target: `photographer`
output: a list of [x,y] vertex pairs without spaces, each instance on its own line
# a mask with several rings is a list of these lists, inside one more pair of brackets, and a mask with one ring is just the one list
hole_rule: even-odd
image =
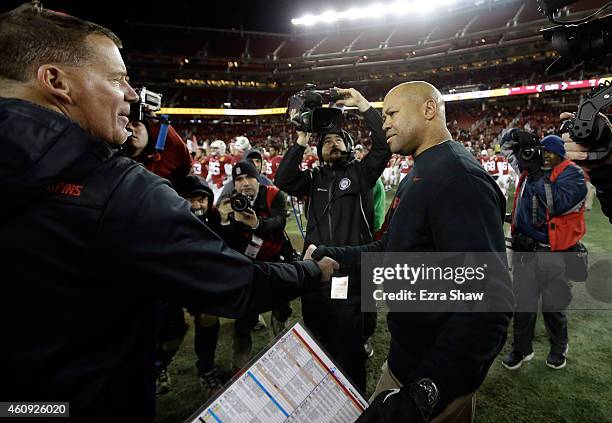
[[[248,159],[233,165],[232,176],[235,192],[232,197],[223,199],[219,204],[220,221],[219,234],[231,248],[253,259],[275,262],[290,262],[294,258],[294,251],[284,231],[286,223],[285,196],[277,187],[261,185],[259,181],[260,175],[256,168]],[[234,349],[233,364],[235,369],[241,369],[250,357],[252,345],[251,332],[258,320],[258,313],[254,313],[235,320]],[[283,329],[292,311],[288,303],[274,308],[272,312],[272,326],[275,336]]]
[[[251,162],[257,170],[259,183],[262,185],[267,186],[273,185],[272,181],[262,174],[262,167],[264,162],[263,157],[261,153],[258,149],[253,149],[248,151],[244,155],[244,160],[247,160]],[[230,198],[233,193],[235,188],[233,181],[227,181],[217,199],[216,200],[216,204],[220,204],[221,201],[225,199]],[[235,163],[241,162],[240,160]]]
[[[278,168],[275,183],[282,190],[295,197],[308,196],[308,218],[304,245],[321,244],[334,246],[359,245],[373,241],[373,197],[372,190],[391,156],[382,128],[382,117],[359,92],[352,89],[337,89],[341,98],[336,104],[358,107],[372,135],[372,149],[360,162],[351,158],[352,141],[348,133],[342,130],[321,133],[317,134],[317,151],[321,165],[311,171],[300,171],[300,165],[310,137],[309,133],[298,131],[297,143],[288,150]],[[330,287],[325,287],[310,295],[302,296],[302,312],[306,325],[359,388],[364,392],[366,387],[365,356],[363,341],[363,314],[361,310],[361,282],[360,267],[354,266],[343,270],[342,275],[349,276],[347,299],[330,299]]]
[[48,11],[34,1],[0,15],[0,146],[0,195],[11,200],[1,211],[0,262],[6,283],[0,300],[1,320],[0,332],[12,342],[3,345],[4,368],[0,396],[6,402],[68,402],[71,422],[150,421],[154,420],[153,357],[155,338],[153,307],[157,299],[198,309],[210,314],[235,318],[254,312],[262,312],[301,295],[329,279],[337,264],[329,258],[284,264],[252,261],[232,250],[191,212],[189,203],[177,195],[167,181],[145,170],[139,163],[115,153],[131,134],[126,129],[131,104],[139,98],[128,82],[126,68],[119,50],[122,42],[108,29],[67,14]]
[[542,297],[543,316],[550,341],[550,350],[545,364],[554,369],[565,368],[568,345],[567,319],[565,310],[571,301],[571,293],[567,278],[565,261],[562,255],[545,253],[567,250],[577,244],[585,233],[584,214],[584,204],[587,192],[586,181],[582,170],[566,157],[566,153],[562,139],[555,135],[548,135],[540,143],[535,135],[514,128],[502,137],[502,148],[509,156],[510,161],[516,163],[521,175],[516,191],[512,214],[513,284],[517,304],[513,324],[514,331],[513,350],[501,361],[506,368],[514,370],[534,357],[532,344],[539,298]]

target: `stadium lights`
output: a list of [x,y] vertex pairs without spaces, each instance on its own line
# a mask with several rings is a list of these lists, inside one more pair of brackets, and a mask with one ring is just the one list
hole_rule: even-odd
[[420,14],[430,12],[435,9],[450,6],[458,0],[412,0],[410,1],[397,1],[385,4],[375,3],[369,6],[358,8],[353,8],[340,12],[329,10],[317,15],[308,14],[301,17],[292,19],[291,22],[294,25],[312,26],[318,23],[333,23],[342,20],[354,20],[366,18],[375,18],[387,15],[406,15],[410,13]]

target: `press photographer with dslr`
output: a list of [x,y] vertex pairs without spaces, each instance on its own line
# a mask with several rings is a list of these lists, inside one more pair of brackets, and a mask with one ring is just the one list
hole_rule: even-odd
[[[275,180],[277,186],[290,195],[297,197],[308,196],[308,218],[304,245],[355,246],[373,241],[373,197],[372,190],[391,156],[382,127],[382,117],[356,89],[339,89],[318,95],[329,97],[330,93],[337,94],[335,104],[357,107],[371,132],[372,146],[369,154],[360,161],[352,160],[352,140],[349,134],[340,127],[341,112],[336,109],[320,109],[322,99],[314,94],[310,86],[304,91],[299,93],[290,100],[289,108],[293,113],[291,117],[298,130],[297,143],[289,148],[278,168]],[[330,298],[330,287],[326,286],[312,294],[302,297],[302,312],[305,324],[361,390],[365,391],[366,380],[365,363],[366,359],[363,342],[363,314],[361,310],[361,275],[359,266],[352,266],[342,270],[337,276],[348,276],[348,291],[344,293],[343,298]],[[317,151],[321,165],[311,171],[301,171],[300,165],[309,140],[314,131],[317,142]]]
[[521,175],[516,191],[512,214],[512,254],[513,287],[516,299],[516,310],[513,321],[514,337],[511,352],[501,361],[506,368],[514,370],[534,357],[532,344],[539,300],[541,295],[543,316],[550,342],[550,350],[545,365],[556,370],[565,367],[568,347],[568,334],[566,310],[571,301],[571,293],[563,255],[545,253],[565,251],[576,246],[585,233],[584,206],[587,193],[586,181],[582,169],[567,158],[563,140],[556,135],[548,135],[540,142],[535,135],[513,128],[502,137],[502,149],[512,163],[517,165]]
[[[260,174],[250,160],[245,160],[235,164],[232,170],[232,177],[235,191],[231,198],[222,199],[218,207],[220,218],[219,234],[230,247],[252,259],[273,262],[289,262],[295,259],[295,253],[284,231],[286,223],[285,196],[278,188],[272,185],[267,186],[260,183]],[[252,346],[251,332],[258,320],[258,313],[252,313],[234,321],[233,367],[237,370],[242,368],[250,358]],[[292,312],[289,303],[276,306],[272,311],[272,326],[275,336],[283,329]]]

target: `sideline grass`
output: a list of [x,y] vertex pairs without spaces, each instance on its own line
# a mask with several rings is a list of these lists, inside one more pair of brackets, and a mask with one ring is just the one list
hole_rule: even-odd
[[[537,323],[534,343],[535,359],[514,372],[503,369],[498,359],[510,349],[508,344],[491,368],[488,376],[477,395],[475,423],[599,423],[612,422],[612,319],[612,310],[599,311],[572,311],[569,315],[569,329],[570,347],[567,368],[556,371],[546,367],[544,361],[548,352],[548,342],[541,315]],[[193,324],[189,320],[190,328],[174,361],[169,368],[173,384],[170,392],[158,398],[156,423],[181,422],[205,402],[206,398],[198,383],[195,366],[195,355],[193,351]],[[586,214],[588,232],[584,240],[591,251],[608,252],[612,249],[612,227],[601,213],[599,203],[595,201],[592,211]],[[384,315],[380,312],[376,332],[372,340],[375,352],[367,364],[368,384],[368,395],[373,391],[388,349],[389,338]],[[231,337],[233,329],[231,320],[222,319],[219,344],[217,351],[217,363],[222,373],[228,376],[231,366]],[[271,330],[265,329],[253,334],[254,354],[271,340]],[[292,215],[288,220],[288,232],[296,249],[303,244]],[[299,300],[292,302],[294,313],[290,320],[290,324],[301,319]],[[269,323],[269,312],[264,316]],[[388,204],[392,194],[387,193]]]

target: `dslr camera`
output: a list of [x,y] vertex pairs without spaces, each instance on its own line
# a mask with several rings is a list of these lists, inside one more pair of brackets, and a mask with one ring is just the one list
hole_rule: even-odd
[[315,84],[307,84],[304,89],[290,97],[288,101],[287,111],[290,123],[296,126],[296,130],[312,133],[320,133],[332,131],[340,131],[342,122],[342,110],[334,107],[323,108],[323,103],[325,99],[331,105],[337,101],[340,97],[336,89],[322,90],[317,90]]
[[162,94],[156,93],[146,89],[146,87],[136,88],[135,90],[139,97],[138,101],[130,105],[130,113],[129,117],[130,121],[138,121],[142,122],[146,116],[150,116],[155,112],[161,109]]
[[251,204],[251,200],[245,194],[239,193],[235,193],[230,199],[230,203],[231,207],[234,212],[243,212],[250,208]]

